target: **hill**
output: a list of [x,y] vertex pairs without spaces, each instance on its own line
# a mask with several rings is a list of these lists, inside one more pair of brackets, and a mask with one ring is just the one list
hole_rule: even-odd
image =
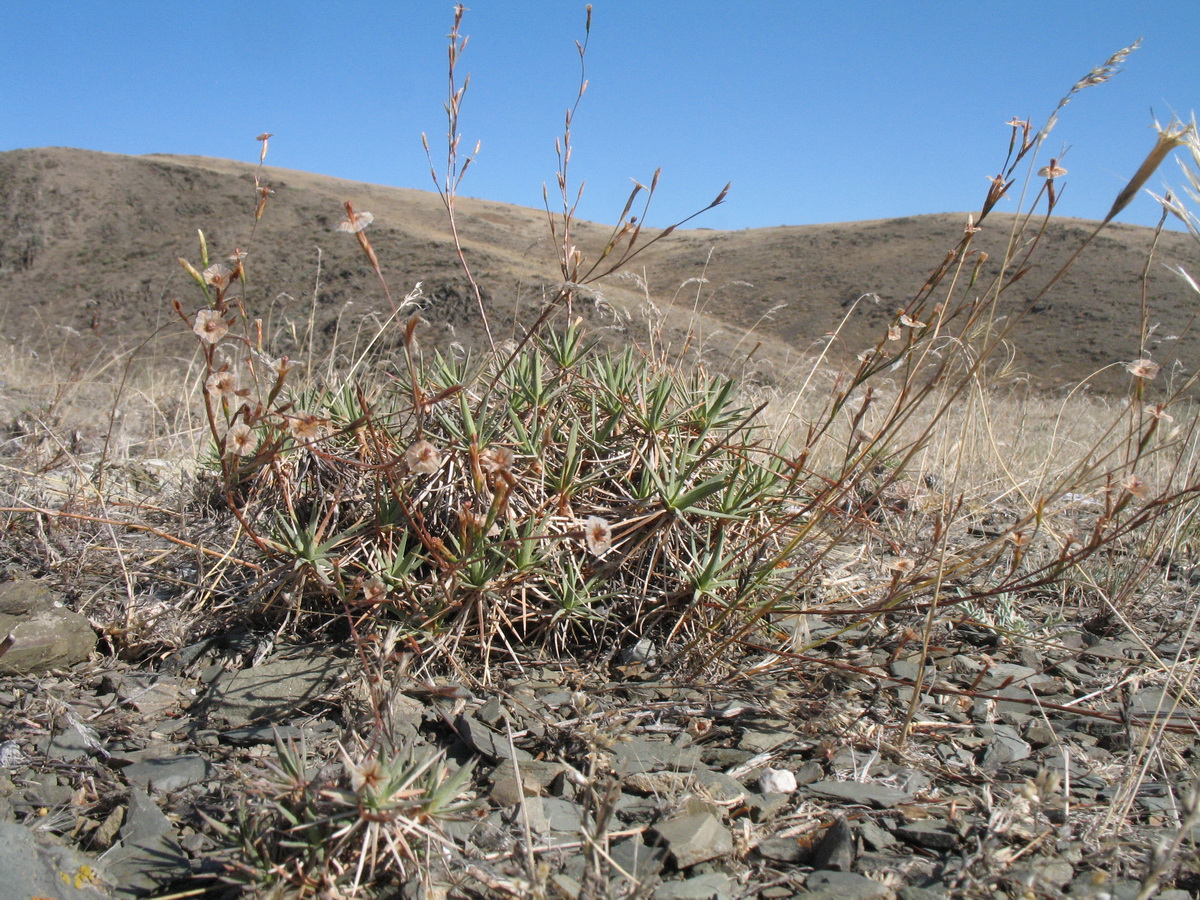
[[[198,258],[196,231],[202,228],[217,259],[238,247],[249,251],[247,301],[285,351],[297,353],[309,345],[304,329],[314,311],[316,351],[349,333],[369,313],[388,310],[380,286],[353,239],[334,230],[347,200],[375,215],[370,236],[396,297],[423,283],[432,343],[480,341],[477,307],[456,261],[445,212],[437,194],[354,182],[266,166],[260,176],[274,191],[258,229],[252,230],[257,166],[231,161],[183,156],[125,156],[62,148],[43,148],[0,153],[0,336],[41,353],[104,354],[159,334],[153,354],[186,352],[184,328],[170,308],[174,298],[191,310],[199,298],[176,258]],[[633,316],[626,327],[635,338],[647,332],[639,314],[648,298],[665,316],[664,335],[678,346],[685,344],[714,358],[739,358],[755,348],[756,377],[778,382],[842,320],[858,298],[871,293],[842,331],[847,355],[871,345],[897,309],[914,295],[962,234],[966,213],[859,222],[730,231],[682,229],[598,287],[608,304]],[[1016,332],[1017,368],[1042,388],[1075,383],[1107,365],[1137,357],[1142,275],[1154,234],[1150,229],[1117,224],[1108,228]],[[545,212],[463,197],[457,206],[463,243],[501,337],[530,322],[558,275]],[[1187,326],[1197,297],[1158,261],[1200,272],[1200,249],[1187,234],[1165,233],[1146,281],[1159,362],[1171,359],[1171,338]],[[1082,220],[1053,219],[1044,231],[1035,266],[1002,300],[1014,310],[1029,300],[1095,225]],[[975,243],[991,255],[980,283],[985,285],[1002,256],[1014,216],[994,213]],[[581,222],[575,235],[581,247],[601,247],[609,227]],[[1094,382],[1098,389],[1116,388],[1126,380],[1116,370]]]

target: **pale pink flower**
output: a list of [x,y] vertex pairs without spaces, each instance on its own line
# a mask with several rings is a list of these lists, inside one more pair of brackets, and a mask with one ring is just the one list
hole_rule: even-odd
[[898,574],[905,574],[913,571],[916,567],[916,563],[913,559],[905,557],[899,557],[887,561],[884,564],[886,568]]
[[224,398],[236,396],[238,389],[238,379],[236,374],[226,369],[223,369],[212,373],[206,381],[206,391],[210,396]]
[[597,516],[591,516],[579,522],[582,528],[584,541],[590,553],[595,556],[600,557],[611,548],[613,539],[611,525],[604,519]]
[[1174,417],[1166,412],[1166,403],[1160,403],[1145,406],[1145,413],[1154,418],[1160,420],[1164,420],[1167,422],[1174,422]]
[[433,474],[439,470],[442,462],[441,454],[435,446],[427,440],[419,440],[409,447],[405,453],[405,459],[410,471],[414,474]]
[[204,341],[211,344],[216,344],[229,330],[229,323],[215,309],[202,309],[197,314],[192,330]]
[[252,456],[256,450],[257,440],[255,432],[247,423],[239,421],[233,424],[226,434],[226,450],[239,456]]
[[310,413],[302,412],[288,417],[288,424],[289,432],[296,441],[303,442],[308,442],[316,440],[323,436],[326,421]]
[[1147,380],[1153,380],[1157,375],[1161,368],[1158,364],[1149,359],[1140,359],[1124,364],[1126,369],[1136,378]]
[[925,327],[926,323],[916,320],[905,314],[900,314],[900,323],[906,327],[917,329]]
[[206,283],[220,289],[227,287],[233,274],[231,269],[223,264],[219,263],[215,263],[204,270],[202,276]]
[[974,224],[973,214],[969,214],[966,226],[964,228],[964,233],[968,234],[972,234],[980,232],[981,228]]
[[1067,170],[1057,164],[1057,160],[1051,160],[1051,164],[1041,168],[1038,173],[1039,176],[1045,178],[1053,180],[1055,178],[1067,175]]
[[486,473],[490,474],[511,473],[515,459],[515,455],[511,449],[503,447],[490,447],[480,455],[480,467]]
[[387,588],[382,579],[378,576],[374,576],[364,581],[362,586],[363,598],[364,603],[370,605],[377,605],[384,602],[387,597]]

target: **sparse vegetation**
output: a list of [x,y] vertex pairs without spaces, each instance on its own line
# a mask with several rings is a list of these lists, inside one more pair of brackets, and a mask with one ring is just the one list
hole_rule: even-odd
[[[678,340],[663,328],[662,301],[646,286],[641,319],[606,303],[603,286],[674,231],[643,226],[660,176],[636,186],[605,240],[579,241],[570,173],[571,126],[586,80],[557,143],[559,173],[546,210],[561,280],[510,334],[494,324],[457,224],[456,192],[472,160],[459,154],[461,6],[450,39],[449,149],[445,170],[433,176],[486,340],[474,348],[423,349],[422,334],[437,313],[417,287],[395,300],[369,229],[374,217],[348,199],[338,229],[352,236],[386,295],[389,314],[370,332],[338,334],[326,360],[313,353],[315,324],[274,328],[254,291],[255,239],[273,213],[266,176],[255,180],[245,253],[230,244],[219,258],[201,232],[198,256],[181,262],[194,285],[173,302],[197,347],[186,392],[148,385],[129,359],[85,380],[116,385],[101,451],[86,455],[62,410],[91,387],[76,372],[9,422],[2,545],[10,565],[111,586],[89,602],[112,655],[149,662],[169,649],[237,625],[349,647],[360,686],[360,741],[337,743],[338,759],[310,760],[308,748],[278,737],[273,776],[197,812],[209,835],[223,843],[224,878],[267,896],[384,896],[408,880],[475,895],[557,896],[565,891],[532,837],[521,775],[517,845],[502,867],[453,829],[482,805],[474,764],[413,741],[396,741],[391,722],[399,694],[426,691],[439,720],[471,750],[460,716],[472,692],[505,694],[513,674],[553,669],[572,690],[571,715],[541,726],[536,752],[567,767],[580,805],[585,896],[633,895],[645,885],[620,877],[607,848],[618,790],[612,752],[645,715],[616,714],[587,691],[610,678],[759,694],[778,684],[820,711],[809,719],[817,741],[839,742],[985,786],[968,801],[982,817],[944,886],[964,896],[1050,896],[1019,864],[1038,847],[1079,844],[1101,870],[1140,882],[1145,897],[1176,877],[1195,888],[1197,657],[1195,565],[1200,464],[1189,329],[1155,345],[1152,300],[1144,290],[1139,333],[1113,340],[1129,350],[1123,396],[1038,396],[1014,376],[1012,341],[1024,319],[1053,298],[1077,260],[1172,149],[1186,149],[1190,200],[1200,205],[1200,143],[1195,124],[1169,123],[1109,215],[1053,270],[1036,269],[1065,168],[1040,156],[1058,114],[1074,94],[1110,79],[1135,44],[1077,83],[1043,127],[1013,119],[1004,157],[980,207],[905,303],[885,312],[866,294],[773,385],[750,379],[753,333],[711,366],[700,333]],[[974,763],[948,763],[929,735],[1005,703],[1037,725],[1052,707],[1129,732],[1129,742],[1108,760],[1111,791],[1089,808],[1074,808],[1062,772],[1040,769],[1025,783],[989,784]],[[988,683],[994,648],[1017,648],[1028,661],[1069,658],[1085,630],[1090,640],[1120,633],[1140,654],[1064,706],[1037,693],[1004,693],[1017,676]],[[119,441],[118,415],[136,395],[156,428],[157,458]],[[996,254],[975,246],[1012,190],[1029,198]],[[1132,806],[1150,772],[1170,798],[1153,824]],[[746,814],[735,857],[746,860],[772,827]],[[582,309],[623,319],[623,347],[604,340]],[[1168,194],[1161,203],[1200,242],[1195,206]],[[1155,708],[1134,708],[1134,686],[1158,690]],[[794,834],[814,833],[819,814],[796,813]],[[853,343],[861,316],[876,330],[867,346]],[[696,713],[687,726],[698,740],[713,721]],[[1159,745],[1176,732],[1193,742],[1181,752]],[[744,865],[746,896],[754,896],[754,868]],[[277,337],[305,360],[279,354]]]

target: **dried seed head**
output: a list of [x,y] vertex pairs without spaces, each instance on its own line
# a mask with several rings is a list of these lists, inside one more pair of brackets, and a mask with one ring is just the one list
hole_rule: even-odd
[[211,344],[216,344],[229,330],[229,323],[215,309],[202,309],[197,313],[193,327],[193,331],[204,341]]
[[601,556],[612,547],[612,530],[610,525],[604,518],[593,516],[585,519],[580,523],[583,533],[583,537],[589,552],[596,557]]
[[440,452],[432,443],[426,440],[419,440],[408,448],[405,454],[405,460],[411,473],[416,474],[432,474],[438,471],[441,465],[442,459]]

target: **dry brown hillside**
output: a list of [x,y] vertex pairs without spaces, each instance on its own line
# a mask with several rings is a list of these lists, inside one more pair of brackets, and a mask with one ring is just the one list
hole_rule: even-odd
[[[376,216],[370,233],[394,295],[401,296],[419,281],[425,286],[432,340],[478,342],[478,317],[453,253],[444,208],[435,193],[371,185],[269,167],[261,175],[275,192],[253,237],[254,166],[225,160],[175,156],[134,157],[49,147],[0,153],[0,336],[43,352],[82,356],[128,348],[154,333],[164,336],[144,352],[168,355],[190,345],[172,340],[185,330],[169,307],[175,297],[191,308],[199,299],[176,258],[197,259],[197,229],[203,229],[215,256],[249,248],[247,302],[253,314],[263,316],[285,350],[295,352],[315,306],[318,350],[328,345],[335,328],[344,336],[364,314],[388,308],[379,285],[352,238],[334,231],[346,199]],[[843,332],[848,355],[867,347],[961,236],[966,214],[942,214],[889,220],[735,231],[680,230],[600,287],[605,300],[633,315],[627,327],[635,337],[645,333],[645,297],[669,314],[665,333],[680,344],[689,325],[695,336],[690,346],[716,358],[755,351],[756,371],[767,380],[785,380],[790,368],[840,322],[857,297],[871,293]],[[1106,231],[1019,329],[1017,367],[1045,387],[1074,383],[1106,365],[1136,357],[1141,280],[1153,234],[1149,229],[1115,224]],[[555,282],[555,255],[543,211],[464,198],[459,201],[460,223],[468,255],[493,311],[493,327],[508,335],[533,318],[545,290]],[[1200,249],[1187,234],[1164,233],[1148,276],[1148,301],[1159,342],[1152,353],[1160,362],[1172,362],[1172,337],[1188,326],[1197,298],[1162,262],[1200,272]],[[1001,310],[1023,306],[1090,230],[1094,223],[1058,218],[1048,226],[1034,268],[1002,299]],[[986,284],[1014,222],[1012,215],[992,214],[976,243],[992,256],[979,284]],[[608,228],[584,223],[577,234],[583,245],[603,240]],[[1125,384],[1123,371],[1096,380],[1101,390]]]

